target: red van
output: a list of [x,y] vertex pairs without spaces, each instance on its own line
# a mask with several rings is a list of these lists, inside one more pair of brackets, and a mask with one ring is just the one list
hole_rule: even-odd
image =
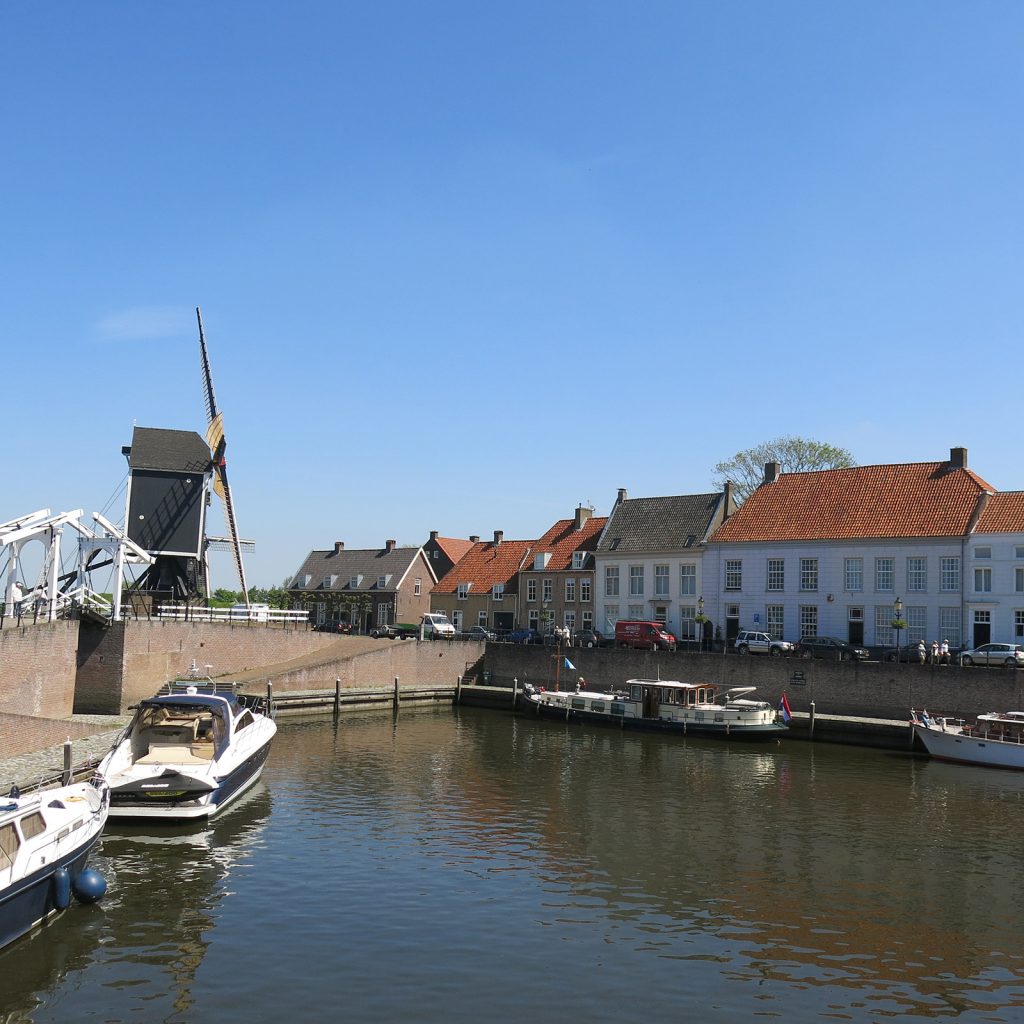
[[653,621],[621,620],[615,624],[615,638],[616,646],[652,650],[662,649],[675,652],[677,644],[676,637],[665,630],[662,623]]

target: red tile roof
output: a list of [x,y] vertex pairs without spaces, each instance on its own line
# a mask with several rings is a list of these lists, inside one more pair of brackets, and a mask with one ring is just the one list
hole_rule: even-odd
[[502,540],[499,545],[491,541],[474,543],[469,551],[433,588],[432,594],[455,593],[460,583],[471,583],[470,593],[475,594],[488,591],[497,583],[506,584],[506,592],[513,592],[512,584],[524,561],[529,555],[533,542],[522,540]]
[[966,531],[982,493],[994,489],[969,469],[952,467],[948,462],[879,465],[783,474],[774,482],[762,484],[714,534],[710,542],[760,542],[838,539],[962,536]]
[[997,492],[988,498],[975,530],[976,533],[1017,532],[1024,532],[1024,491]]
[[474,542],[468,539],[436,537],[436,542],[438,546],[453,563],[457,563],[474,545]]
[[[592,551],[596,550],[598,539],[607,521],[607,517],[590,517],[579,530],[575,530],[575,519],[558,520],[533,546],[533,553],[551,552],[551,556],[546,567],[546,571],[556,571],[570,569],[572,565],[572,555],[576,550]],[[530,570],[533,565],[527,565],[523,569]]]

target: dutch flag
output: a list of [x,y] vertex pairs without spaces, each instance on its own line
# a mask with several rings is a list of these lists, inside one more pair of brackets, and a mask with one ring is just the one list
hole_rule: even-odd
[[792,716],[787,696],[785,692],[781,697],[779,705],[779,710],[784,722],[788,724],[791,720]]

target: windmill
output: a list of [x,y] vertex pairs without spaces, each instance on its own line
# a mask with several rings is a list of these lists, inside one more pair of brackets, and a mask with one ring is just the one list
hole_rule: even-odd
[[[206,441],[212,452],[213,489],[222,502],[228,534],[227,538],[207,538],[207,548],[227,546],[233,553],[244,603],[249,609],[249,599],[242,556],[243,546],[251,550],[252,544],[239,538],[233,502],[227,477],[226,444],[222,412],[218,410],[206,344],[201,309],[197,306],[196,311],[199,331],[200,353],[207,421]],[[206,585],[209,593],[208,566],[204,553],[204,564],[207,576]]]
[[[208,549],[232,549],[245,604],[249,604],[241,551],[254,549],[253,542],[239,539],[227,477],[223,420],[216,404],[201,314],[197,307],[201,366],[208,425],[205,438],[196,432],[135,426],[131,445],[121,448],[129,463],[125,533],[130,541],[153,557],[152,563],[130,589],[184,602],[210,593]],[[211,489],[219,495],[224,508],[229,536],[225,538],[207,536],[207,513]]]

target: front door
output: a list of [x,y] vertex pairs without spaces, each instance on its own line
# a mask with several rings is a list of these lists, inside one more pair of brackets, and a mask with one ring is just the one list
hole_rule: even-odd
[[740,630],[740,618],[738,605],[726,605],[726,634],[725,638],[727,648],[732,648],[735,640]]
[[991,612],[987,610],[975,610],[974,614],[973,633],[973,645],[975,648],[983,644],[991,642]]
[[864,644],[864,632],[863,609],[859,607],[850,607],[848,613],[848,643],[860,646]]

